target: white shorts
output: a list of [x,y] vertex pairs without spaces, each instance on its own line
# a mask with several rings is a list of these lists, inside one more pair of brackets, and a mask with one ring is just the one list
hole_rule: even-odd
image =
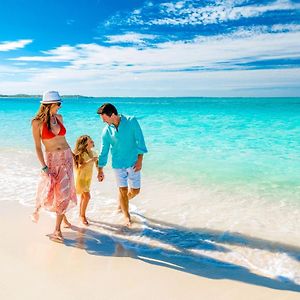
[[113,169],[115,173],[117,183],[118,187],[128,187],[128,182],[130,187],[130,188],[137,189],[139,189],[141,185],[141,171],[135,172],[132,166],[129,168]]

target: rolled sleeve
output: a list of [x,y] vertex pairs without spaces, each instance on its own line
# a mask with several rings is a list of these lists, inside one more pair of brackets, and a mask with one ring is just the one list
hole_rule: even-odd
[[138,154],[143,154],[148,152],[145,142],[143,134],[140,126],[136,118],[133,118],[132,121],[134,130],[135,140],[136,140],[137,150]]

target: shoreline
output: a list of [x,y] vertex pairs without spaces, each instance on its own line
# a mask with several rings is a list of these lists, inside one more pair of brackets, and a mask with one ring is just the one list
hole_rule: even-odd
[[[275,299],[295,300],[299,298],[300,286],[286,284],[252,274],[242,269],[229,269],[203,263],[198,265],[180,264],[161,255],[160,250],[153,256],[148,256],[147,251],[140,253],[124,246],[110,236],[97,232],[95,226],[83,227],[74,223],[73,229],[62,229],[65,239],[64,244],[52,242],[45,236],[53,230],[54,220],[47,215],[43,213],[38,224],[31,223],[30,216],[32,208],[4,200],[1,204],[1,224],[0,229],[1,239],[0,258],[2,269],[0,281],[0,297],[8,299],[40,299],[42,293],[44,299],[81,299],[85,297],[89,299],[129,299],[136,297],[146,299],[198,299],[202,298],[223,300],[254,299],[258,300]],[[237,274],[231,278],[229,274]]]
[[[130,202],[131,212],[135,221],[130,232],[122,231],[123,216],[117,213],[117,191],[113,174],[108,167],[105,181],[99,184],[94,177],[91,189],[93,195],[88,208],[87,217],[95,221],[93,226],[89,227],[84,250],[91,254],[101,256],[113,256],[116,241],[134,253],[134,257],[140,256],[147,257],[143,260],[153,265],[157,261],[160,266],[171,266],[178,271],[183,269],[187,273],[203,277],[228,279],[237,281],[233,275],[236,269],[240,271],[239,275],[244,278],[244,282],[257,284],[272,287],[290,282],[300,283],[300,262],[299,258],[300,248],[297,222],[300,211],[291,207],[264,202],[252,194],[245,198],[233,193],[229,195],[203,188],[195,189],[182,185],[176,185],[144,176],[142,194]],[[25,205],[33,205],[39,169],[35,156],[31,153],[27,153],[25,161],[23,152],[1,152],[1,165],[3,169],[0,180],[7,187],[1,199]],[[67,246],[75,248],[79,232],[70,231]],[[78,221],[78,208],[70,210],[68,217],[72,223]],[[97,248],[103,239],[111,246],[105,253]],[[49,225],[44,235],[52,231],[52,225]],[[52,224],[53,219],[46,214],[41,218],[50,219]],[[227,267],[224,272],[223,266]]]

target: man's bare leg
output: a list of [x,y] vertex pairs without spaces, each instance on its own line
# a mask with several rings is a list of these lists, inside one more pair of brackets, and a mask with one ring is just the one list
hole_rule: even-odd
[[139,194],[140,190],[140,188],[134,189],[135,188],[130,188],[130,189],[127,195],[128,195],[128,199],[130,200]]
[[[135,197],[135,196],[139,194],[140,190],[140,188],[136,189],[130,188],[127,194],[128,200],[130,200]],[[118,211],[121,212],[122,212],[122,211],[120,203],[119,202]]]
[[119,200],[122,212],[123,212],[125,219],[125,225],[128,227],[132,226],[131,225],[131,219],[128,208],[128,188],[126,187],[120,187],[119,190]]

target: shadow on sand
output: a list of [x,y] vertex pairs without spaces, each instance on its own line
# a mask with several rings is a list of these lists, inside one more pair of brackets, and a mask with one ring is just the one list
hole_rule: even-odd
[[[128,229],[123,226],[90,220],[91,226],[84,228],[72,226],[72,232],[66,232],[64,243],[66,246],[75,247],[82,249],[93,255],[127,257],[139,259],[148,263],[169,268],[212,279],[227,279],[280,290],[286,290],[300,292],[300,286],[286,278],[273,279],[252,273],[248,268],[239,265],[226,262],[200,254],[195,253],[193,250],[218,251],[225,253],[232,251],[225,246],[228,245],[236,245],[249,248],[266,250],[270,252],[284,253],[296,260],[300,260],[300,248],[284,244],[251,237],[231,232],[223,232],[204,228],[194,229],[187,228],[164,222],[159,221],[135,214],[140,217],[146,220],[146,225],[139,229],[134,228]],[[160,246],[151,246],[146,242],[150,240],[159,242]],[[104,233],[91,229],[94,227],[106,232]],[[167,249],[160,245],[168,245]],[[136,239],[131,240],[132,236]]]

